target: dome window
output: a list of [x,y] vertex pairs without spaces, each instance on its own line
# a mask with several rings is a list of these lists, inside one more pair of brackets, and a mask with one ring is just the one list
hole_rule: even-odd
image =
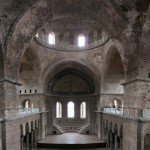
[[55,35],[52,31],[50,34],[49,32],[48,40],[49,44],[54,45],[55,43]]
[[79,35],[78,38],[78,46],[80,47],[84,47],[85,45],[85,36],[83,35]]

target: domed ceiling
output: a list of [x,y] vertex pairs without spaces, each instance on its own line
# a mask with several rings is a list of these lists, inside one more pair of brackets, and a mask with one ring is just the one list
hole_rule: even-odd
[[[91,50],[95,48],[99,47],[105,44],[109,41],[110,37],[102,28],[98,28],[94,23],[90,22],[87,20],[83,20],[79,18],[63,17],[65,18],[60,18],[52,21],[48,23],[48,24],[38,31],[38,33],[35,39],[39,44],[43,46],[54,50],[63,51],[76,51]],[[78,39],[80,35],[84,36],[85,40],[85,45],[81,47],[78,44]],[[52,33],[53,33],[55,38],[55,44],[50,44],[48,40],[49,34]]]

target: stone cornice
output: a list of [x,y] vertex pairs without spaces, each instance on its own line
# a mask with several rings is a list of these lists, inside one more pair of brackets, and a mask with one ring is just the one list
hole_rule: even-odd
[[18,82],[7,79],[1,79],[0,82],[6,82],[14,84],[20,86],[22,86],[22,84]]
[[123,85],[124,86],[132,82],[140,81],[145,82],[150,82],[150,79],[148,78],[135,78],[137,79],[133,79],[125,82],[120,85]]

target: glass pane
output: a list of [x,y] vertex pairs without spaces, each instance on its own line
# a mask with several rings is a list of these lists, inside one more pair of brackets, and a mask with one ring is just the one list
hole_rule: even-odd
[[74,103],[73,102],[69,102],[68,105],[68,118],[74,118]]
[[85,45],[85,37],[82,35],[81,34],[78,38],[78,46],[80,47],[84,47]]
[[80,117],[82,118],[86,118],[86,103],[84,102],[82,102],[80,106]]
[[29,108],[29,102],[28,99],[25,103],[25,108]]
[[55,44],[55,34],[54,33],[50,33],[48,38],[49,44]]
[[57,102],[56,105],[56,118],[61,118],[62,116],[62,104],[59,102]]

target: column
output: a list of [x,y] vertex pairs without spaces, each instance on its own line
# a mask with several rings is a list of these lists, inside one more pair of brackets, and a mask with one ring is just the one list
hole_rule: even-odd
[[27,134],[26,137],[26,150],[29,150],[29,134]]
[[120,150],[123,150],[123,140],[124,139],[120,138]]
[[48,107],[47,105],[48,109],[48,111],[47,115],[48,115],[47,120],[47,124],[48,124],[47,128],[48,130],[47,129],[48,134],[52,134],[53,128],[53,116],[52,115],[56,113],[52,110],[52,104],[53,106],[52,100],[53,102],[53,97],[48,97],[47,100]]
[[109,135],[109,131],[110,130],[106,129],[107,131],[106,136],[106,140],[107,144],[106,142],[106,147],[109,148],[110,146]]
[[112,135],[113,137],[112,133],[113,135],[112,131],[109,132],[110,144],[110,150],[113,150],[113,138]]
[[117,135],[114,135],[114,141],[115,139],[114,143],[115,141],[114,145],[115,143],[114,148],[116,150],[118,150],[118,144]]
[[81,102],[80,101],[76,101],[78,102],[75,102],[75,118],[80,119],[80,106]]
[[36,133],[34,129],[33,134],[33,147],[36,148],[37,148],[36,141]]
[[45,137],[45,129],[46,119],[46,115],[48,115],[44,112],[40,114],[40,119],[38,125],[39,123],[36,133],[37,131],[36,135],[37,133],[37,140],[42,139]]
[[33,129],[31,132],[31,149],[33,149]]
[[20,142],[21,146],[20,144],[21,150],[23,150],[24,147],[23,146],[24,136],[22,136],[21,139],[21,144]]

